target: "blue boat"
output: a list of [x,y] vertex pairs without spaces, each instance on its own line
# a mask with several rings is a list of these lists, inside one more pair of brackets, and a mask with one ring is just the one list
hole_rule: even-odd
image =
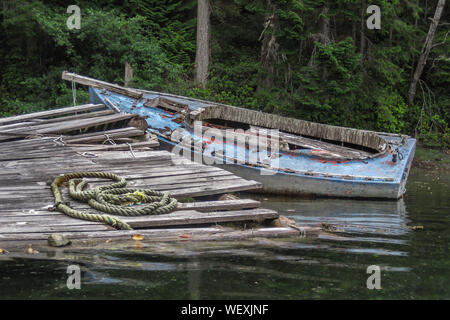
[[149,131],[157,135],[162,146],[189,159],[221,167],[244,178],[259,181],[263,184],[262,192],[306,196],[391,199],[398,199],[404,196],[406,183],[414,155],[416,144],[415,139],[405,135],[392,134],[327,125],[265,113],[187,97],[158,92],[126,88],[89,78],[63,72],[63,79],[70,80],[89,86],[91,103],[101,103],[120,112],[135,113],[145,117],[149,127]]

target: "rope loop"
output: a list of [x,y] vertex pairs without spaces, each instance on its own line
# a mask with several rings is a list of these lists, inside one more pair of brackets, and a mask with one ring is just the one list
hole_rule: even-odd
[[[71,217],[85,220],[105,223],[117,229],[133,230],[128,224],[118,219],[105,214],[98,214],[78,211],[71,208],[68,203],[64,203],[60,188],[63,183],[68,182],[69,194],[71,198],[85,202],[95,209],[110,214],[125,216],[130,216],[153,215],[166,214],[174,210],[177,205],[177,200],[171,197],[169,193],[150,189],[145,189],[125,188],[127,183],[124,178],[112,173],[106,172],[76,172],[59,176],[53,180],[51,187],[55,200],[53,208]],[[88,182],[82,178],[96,178],[109,179],[115,181],[114,183],[97,187],[92,189],[86,189]]]

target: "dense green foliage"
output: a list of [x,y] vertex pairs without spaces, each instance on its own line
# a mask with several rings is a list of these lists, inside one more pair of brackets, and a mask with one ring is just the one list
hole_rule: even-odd
[[[419,84],[414,105],[407,105],[407,92],[436,6],[437,0],[422,1],[384,0],[363,1],[351,0],[212,0],[211,69],[207,88],[197,87],[192,84],[195,56],[196,0],[180,0],[76,1],[4,0],[0,29],[0,116],[4,116],[72,104],[71,84],[61,81],[62,69],[111,82],[123,83],[125,61],[134,68],[133,86],[145,89],[165,91],[331,124],[416,135],[429,144],[448,147],[450,114],[450,60],[448,56],[450,39],[446,36],[450,14],[445,10],[435,36],[433,47]],[[366,6],[375,4],[381,7],[381,30],[369,30],[366,26]],[[81,29],[68,30],[66,7],[75,3],[81,7]],[[78,87],[77,102],[87,101],[87,93]]]

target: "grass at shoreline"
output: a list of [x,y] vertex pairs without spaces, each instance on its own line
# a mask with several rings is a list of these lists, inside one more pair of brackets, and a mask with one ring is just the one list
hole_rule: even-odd
[[430,169],[450,170],[450,156],[449,151],[445,151],[434,149],[425,148],[421,146],[417,146],[413,162],[413,166],[421,168]]

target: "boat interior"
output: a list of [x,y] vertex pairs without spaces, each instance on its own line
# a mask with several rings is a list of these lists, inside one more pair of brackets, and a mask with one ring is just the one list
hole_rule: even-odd
[[[191,108],[188,104],[166,97],[159,96],[154,99],[148,99],[143,106],[157,108],[174,116],[172,120],[178,123],[182,122],[192,129],[195,121],[201,121],[203,131],[213,128],[223,131],[225,137],[225,131],[229,129],[239,129],[248,141],[253,136],[265,135],[265,137],[278,139],[280,150],[292,153],[302,153],[313,150],[322,157],[326,158],[351,160],[372,158],[384,153],[389,147],[389,143],[378,133],[371,131],[322,124],[265,113],[231,106],[211,104],[198,108]],[[275,137],[272,128],[276,130]],[[250,148],[252,143],[248,143]]]

